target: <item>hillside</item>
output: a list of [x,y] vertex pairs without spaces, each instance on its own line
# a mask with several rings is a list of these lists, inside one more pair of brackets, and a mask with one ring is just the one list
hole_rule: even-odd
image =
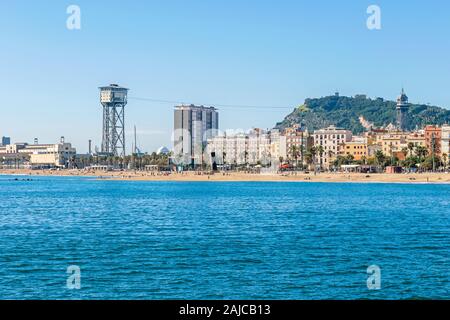
[[[387,101],[381,98],[373,99],[368,98],[364,95],[358,95],[354,97],[338,96],[331,96],[305,100],[304,104],[296,108],[293,112],[286,116],[283,121],[276,124],[275,128],[283,129],[294,124],[303,124],[311,131],[333,125],[342,128],[351,130],[355,134],[359,134],[365,130],[362,124],[367,122],[371,123],[376,127],[383,127],[396,122],[396,102],[392,101]],[[424,125],[431,124],[441,125],[445,123],[450,123],[450,110],[434,106],[415,104],[411,104],[407,116],[410,130],[423,127]]]

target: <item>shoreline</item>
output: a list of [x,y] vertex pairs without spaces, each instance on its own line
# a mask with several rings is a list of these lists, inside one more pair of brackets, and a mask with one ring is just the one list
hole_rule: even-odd
[[58,171],[44,170],[14,169],[1,169],[0,175],[7,175],[25,177],[77,177],[94,178],[98,180],[125,181],[159,181],[168,182],[172,181],[185,182],[306,182],[341,183],[399,183],[422,184],[450,184],[450,173],[422,173],[394,174],[378,173],[372,174],[350,173],[319,173],[315,176],[314,173],[304,174],[305,173],[290,174],[256,174],[235,172],[227,173],[218,172],[213,174],[189,172],[181,173],[171,173],[169,174],[133,171],[115,171],[111,172],[99,171],[73,170],[62,170]]

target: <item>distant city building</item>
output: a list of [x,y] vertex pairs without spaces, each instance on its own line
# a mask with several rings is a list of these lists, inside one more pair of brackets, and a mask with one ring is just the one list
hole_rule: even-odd
[[76,155],[76,149],[72,147],[71,143],[66,143],[62,137],[60,143],[54,144],[39,144],[17,143],[0,147],[0,157],[2,157],[4,161],[9,159],[13,159],[22,163],[29,162],[30,167],[67,167],[69,163]]
[[[352,139],[352,135],[351,131],[343,129],[336,128],[335,126],[331,126],[327,128],[314,131],[313,137],[314,139],[314,145],[316,148],[316,165],[318,165],[322,168],[328,169],[332,167],[333,163],[336,158],[342,151],[342,149],[346,142],[350,142]],[[318,150],[321,146],[323,152],[319,152]]]
[[407,147],[407,133],[397,131],[393,131],[388,133],[377,136],[377,143],[381,146],[381,150],[385,156],[389,157],[393,157],[396,153],[401,152],[402,149]]
[[201,164],[208,159],[204,159],[207,140],[217,135],[219,127],[219,115],[217,109],[213,107],[209,107],[190,105],[181,105],[175,107],[174,114],[174,133],[173,137],[174,149],[174,153],[173,157],[176,163],[184,165],[191,165],[193,166]]
[[217,164],[222,165],[226,164],[231,165],[271,165],[279,162],[279,158],[286,158],[286,142],[285,137],[280,134],[279,130],[267,131],[257,128],[247,133],[238,133],[230,135],[225,134],[216,136],[212,138],[208,139],[208,153],[215,153],[215,159]]
[[445,125],[440,129],[442,129],[441,136],[441,154],[444,155],[444,154],[447,155],[447,159],[450,159],[450,125]]
[[308,149],[313,143],[312,138],[309,133],[307,129],[303,130],[300,125],[296,124],[291,127],[285,128],[283,135],[285,136],[286,142],[286,154],[288,159],[293,160],[297,160],[304,161],[305,155]]
[[349,155],[353,156],[353,160],[357,161],[365,159],[369,158],[368,157],[368,147],[367,140],[365,139],[356,139],[353,136],[353,140],[348,142],[344,142],[343,146],[340,151],[341,156],[349,156]]
[[3,146],[9,145],[11,144],[11,140],[10,137],[4,137],[6,136],[2,137],[1,143],[0,145]]
[[407,146],[405,147],[409,148],[408,145],[413,144],[411,145],[415,148],[419,146],[424,147],[426,146],[425,133],[425,131],[424,130],[420,130],[418,131],[409,133],[406,138],[406,142]]
[[433,154],[439,156],[441,155],[441,142],[442,130],[439,126],[429,125],[425,127],[425,143],[429,154],[431,155]]
[[410,105],[408,99],[407,95],[405,93],[403,88],[401,94],[397,99],[396,115],[397,121],[397,125],[398,129],[402,131],[406,131],[408,127],[407,118],[407,113]]

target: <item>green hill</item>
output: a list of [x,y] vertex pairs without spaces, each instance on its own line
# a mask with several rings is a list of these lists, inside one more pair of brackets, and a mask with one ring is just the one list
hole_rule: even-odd
[[[381,127],[396,123],[396,102],[392,101],[387,101],[381,98],[373,99],[368,98],[364,95],[358,95],[354,97],[338,96],[337,95],[305,100],[304,104],[298,107],[281,122],[276,124],[275,128],[283,129],[294,124],[302,124],[312,131],[332,125],[342,128],[351,130],[356,135],[366,130],[361,123],[360,117],[371,123],[376,127]],[[407,115],[408,123],[408,129],[412,130],[416,128],[421,128],[428,124],[432,124],[441,125],[446,123],[450,123],[450,110],[434,106],[415,104],[411,104]]]

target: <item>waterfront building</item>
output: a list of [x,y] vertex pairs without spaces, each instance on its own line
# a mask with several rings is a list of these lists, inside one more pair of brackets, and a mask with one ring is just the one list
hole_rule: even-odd
[[248,158],[248,162],[253,165],[258,163],[261,158],[261,154],[265,152],[264,148],[267,144],[268,139],[264,130],[258,128],[254,128],[249,132],[248,137],[248,146],[247,150]]
[[407,147],[407,133],[401,132],[389,132],[389,133],[381,135],[377,137],[377,144],[381,145],[381,150],[385,156],[392,157],[397,153],[402,151],[402,149]]
[[402,131],[406,131],[408,127],[407,117],[407,113],[410,105],[408,99],[407,95],[405,93],[403,88],[402,91],[400,95],[397,99],[396,114],[396,122],[398,129]]
[[441,154],[441,142],[442,130],[440,127],[433,125],[429,125],[425,127],[425,144],[427,148],[429,154],[432,155],[433,153],[438,156],[442,155]]
[[446,157],[447,155],[447,159],[450,159],[450,125],[443,125],[441,129],[441,153],[443,157],[445,153]]
[[297,124],[287,128],[284,131],[284,135],[286,140],[285,145],[286,143],[286,150],[287,158],[291,160],[300,160],[300,162],[305,159],[304,155],[307,151],[311,144],[311,138],[307,129],[303,130],[300,125]]
[[208,139],[207,144],[207,150],[208,154],[215,153],[216,157],[216,163],[220,165],[224,164],[235,165],[267,165],[279,161],[279,157],[286,157],[285,152],[285,139],[278,130],[273,130],[268,132],[258,128],[255,128],[246,133],[226,134],[226,133]]
[[210,153],[213,152],[215,153],[216,164],[223,164],[227,163],[227,159],[228,159],[233,156],[229,154],[227,148],[226,140],[226,136],[223,136],[219,135],[213,138],[209,139],[208,139],[207,143],[208,147],[208,154],[212,154]]
[[60,142],[55,144],[39,144],[17,143],[8,145],[0,148],[0,156],[3,160],[14,159],[19,161],[22,163],[29,162],[31,167],[66,167],[71,160],[76,156],[76,149],[72,147],[71,143],[65,142],[63,136]]
[[425,135],[425,131],[423,130],[413,132],[409,133],[406,137],[406,144],[403,148],[407,150],[405,156],[411,156],[415,155],[415,151],[417,147],[425,147],[426,145]]
[[368,148],[367,139],[362,137],[353,137],[352,141],[346,142],[345,141],[343,147],[340,151],[340,155],[344,156],[348,156],[349,155],[353,156],[353,159],[357,161],[365,159],[367,159],[369,155],[368,152]]
[[272,129],[270,132],[270,147],[268,151],[269,157],[279,162],[280,157],[281,158],[285,159],[286,155],[286,141],[285,136],[282,136],[280,130],[276,129]]
[[11,155],[14,154],[18,154],[19,150],[21,150],[25,148],[28,144],[26,143],[13,143],[15,144],[3,145],[5,146],[0,146],[0,154],[3,155],[7,154]]
[[425,132],[424,130],[420,130],[418,131],[412,132],[407,135],[406,140],[406,144],[408,145],[411,143],[415,148],[419,146],[426,146],[425,136]]
[[10,137],[7,137],[3,136],[1,142],[0,146],[4,146],[9,145],[11,144],[11,140]]
[[369,146],[372,145],[378,145],[379,143],[379,137],[383,135],[388,133],[388,131],[384,129],[372,128],[371,129],[371,130],[363,133],[365,139],[366,138],[367,139],[367,143]]
[[249,157],[248,146],[249,140],[249,136],[243,133],[241,133],[236,135],[231,139],[234,141],[234,145],[230,145],[230,148],[234,146],[235,154],[234,163],[239,165],[243,165],[249,163],[254,164],[254,161],[250,162]]
[[230,135],[226,136],[225,141],[226,151],[226,155],[225,159],[227,164],[241,165],[245,164],[249,162],[248,147],[249,139],[247,134],[241,133],[236,133],[238,134]]
[[[351,131],[330,126],[330,127],[314,131],[313,137],[314,141],[314,145],[316,149],[316,165],[319,165],[321,168],[328,169],[333,165],[333,162],[340,153],[342,149],[346,142],[350,142],[352,139],[352,135]],[[321,148],[323,152],[318,152],[319,148]]]
[[252,165],[261,164],[265,165],[271,162],[272,154],[272,147],[277,153],[279,150],[279,146],[275,146],[275,142],[279,144],[279,131],[275,130],[272,132],[268,132],[262,129],[258,128],[254,128],[247,134],[248,140],[248,146],[246,151],[247,157],[247,162]]
[[188,105],[175,106],[174,115],[174,133],[173,137],[174,149],[174,156],[178,164],[195,166],[201,164],[205,161],[204,156],[207,140],[217,135],[219,127],[219,120],[217,108],[211,107]]

